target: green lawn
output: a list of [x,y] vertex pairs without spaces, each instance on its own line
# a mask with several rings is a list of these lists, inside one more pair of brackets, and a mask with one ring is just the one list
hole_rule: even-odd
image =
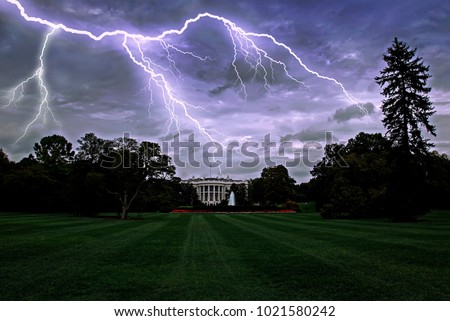
[[433,212],[415,223],[391,223],[386,221],[348,220],[335,221],[322,219],[315,214],[147,214],[139,221],[123,221],[98,218],[79,218],[66,215],[0,214],[0,300],[450,300],[450,212]]

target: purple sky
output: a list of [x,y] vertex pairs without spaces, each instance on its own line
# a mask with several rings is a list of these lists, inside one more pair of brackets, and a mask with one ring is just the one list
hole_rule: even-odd
[[[373,80],[384,66],[382,55],[396,36],[410,44],[430,67],[432,92],[431,97],[437,112],[432,121],[437,126],[436,149],[447,154],[450,150],[450,54],[450,3],[446,1],[348,1],[228,1],[185,0],[152,1],[146,0],[118,1],[73,0],[69,1],[45,0],[21,1],[28,15],[38,17],[76,29],[89,31],[96,35],[118,29],[155,38],[165,30],[182,28],[185,20],[205,12],[224,17],[246,32],[270,34],[278,41],[286,44],[308,69],[331,79],[319,78],[304,68],[286,49],[275,45],[270,39],[251,36],[242,38],[236,29],[230,29],[219,20],[206,18],[191,24],[182,35],[166,36],[163,41],[134,41],[129,38],[127,45],[134,57],[141,59],[138,44],[146,57],[143,61],[151,71],[163,76],[170,89],[162,88],[161,78],[149,82],[151,75],[131,60],[123,45],[124,36],[108,37],[100,41],[58,30],[50,37],[43,57],[44,65],[42,77],[48,90],[48,103],[59,125],[52,118],[49,112],[31,125],[22,139],[15,143],[38,113],[42,91],[35,78],[24,87],[23,98],[7,105],[11,98],[10,90],[37,70],[44,37],[53,29],[22,19],[16,6],[4,0],[0,0],[0,106],[6,106],[0,110],[0,145],[15,161],[29,154],[34,143],[44,136],[56,133],[63,135],[77,146],[76,140],[90,131],[104,138],[119,137],[126,133],[139,140],[171,143],[179,130],[183,142],[192,134],[202,147],[212,139],[223,145],[223,156],[215,159],[223,163],[221,168],[212,168],[213,176],[223,174],[238,178],[251,178],[259,175],[263,167],[271,164],[267,157],[277,164],[286,164],[296,155],[301,155],[299,164],[288,166],[290,174],[299,182],[308,181],[310,168],[302,153],[305,146],[310,147],[309,161],[314,161],[321,155],[320,146],[324,146],[327,131],[334,142],[345,141],[361,132],[383,132],[380,89]],[[177,166],[177,175],[183,177],[209,175],[209,168],[202,155],[204,149],[198,147],[190,157],[202,163],[199,168]],[[268,133],[274,146],[265,154],[262,143]],[[168,153],[182,160],[188,160],[187,150],[183,149],[176,156],[171,148]],[[349,98],[331,78],[340,83],[356,101]],[[242,166],[242,162],[249,163],[259,156],[259,162],[254,166]],[[238,144],[226,159],[226,148]],[[357,103],[363,105],[367,116],[358,108]],[[186,112],[178,100],[186,103]],[[171,121],[171,112],[177,117]]]

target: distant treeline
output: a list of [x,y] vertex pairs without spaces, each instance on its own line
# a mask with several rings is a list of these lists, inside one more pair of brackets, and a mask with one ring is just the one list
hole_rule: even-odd
[[[198,209],[200,204],[196,190],[191,184],[183,183],[175,174],[175,169],[167,155],[162,154],[158,144],[149,142],[139,142],[130,138],[119,138],[107,141],[90,133],[78,140],[79,146],[75,152],[71,143],[61,136],[55,135],[42,138],[34,147],[34,153],[18,162],[11,162],[4,151],[0,148],[0,192],[2,196],[0,204],[0,211],[29,212],[68,212],[80,215],[95,215],[101,212],[119,213],[125,219],[129,212],[168,212],[179,206],[193,206]],[[427,154],[405,155],[381,134],[360,133],[346,144],[326,145],[324,158],[311,171],[313,178],[307,183],[297,184],[283,165],[264,168],[260,177],[249,180],[248,187],[244,184],[232,185],[227,194],[234,192],[238,208],[245,208],[254,204],[298,210],[297,202],[315,201],[318,209],[324,218],[390,217],[400,219],[410,219],[426,213],[429,208],[450,209],[450,158],[434,151]],[[228,204],[226,199],[222,205]]]
[[[92,216],[102,212],[116,212],[126,219],[129,212],[168,212],[180,206],[197,206],[201,204],[195,188],[190,184],[182,182],[180,178],[175,176],[175,168],[172,164],[170,157],[161,153],[160,146],[156,143],[143,141],[139,142],[131,138],[124,137],[108,140],[100,138],[91,132],[78,140],[79,147],[74,151],[72,145],[65,137],[58,135],[47,136],[34,145],[34,153],[16,163],[10,160],[4,151],[0,148],[0,190],[2,197],[0,204],[0,211],[29,212],[69,212],[77,215]],[[306,200],[306,196],[299,192],[299,187],[283,165],[263,169],[260,178],[250,180],[248,188],[245,184],[233,184],[227,194],[227,198],[222,205],[226,205],[230,193],[234,191],[237,206],[247,206],[254,203],[267,206],[278,206],[298,210],[296,202]]]
[[441,209],[450,209],[450,160],[447,155],[435,151],[425,154],[404,154],[401,149],[397,148],[386,138],[380,134],[373,134],[361,133],[344,144],[333,144],[325,146],[325,155],[312,171],[313,178],[307,183],[301,184],[300,190],[310,199],[315,200],[317,208],[325,218],[351,218],[374,217],[388,217],[400,220],[410,220],[426,213],[430,208]]
[[0,148],[0,188],[1,194],[0,211],[52,212],[70,212],[82,215],[94,215],[100,212],[118,212],[125,218],[129,211],[168,211],[179,205],[198,204],[198,197],[192,185],[182,183],[180,178],[175,176],[175,169],[167,155],[161,154],[158,144],[150,142],[139,142],[130,138],[119,138],[111,140],[102,139],[90,132],[78,141],[80,145],[76,153],[72,148],[72,144],[63,137],[58,135],[44,137],[34,147],[34,153],[16,163],[9,160],[7,155]]

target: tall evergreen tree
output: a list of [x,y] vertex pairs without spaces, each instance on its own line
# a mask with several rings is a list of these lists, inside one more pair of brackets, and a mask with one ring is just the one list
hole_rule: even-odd
[[429,148],[434,145],[422,136],[422,129],[426,129],[431,134],[435,136],[435,126],[430,124],[429,119],[434,113],[434,108],[428,96],[431,90],[427,85],[427,80],[431,77],[429,73],[429,66],[425,66],[421,57],[416,56],[416,49],[411,49],[409,45],[395,38],[383,58],[387,65],[375,80],[382,88],[382,94],[386,97],[383,101],[382,108],[384,115],[383,123],[387,130],[386,135],[394,147],[389,160],[391,172],[387,195],[389,196],[386,202],[391,217],[397,220],[411,220],[426,213],[429,205],[425,196],[427,179],[426,163],[429,155]]
[[424,66],[422,58],[416,56],[416,49],[411,49],[409,45],[395,38],[391,46],[387,49],[387,53],[382,57],[388,65],[381,72],[380,76],[374,79],[382,88],[382,94],[387,98],[383,100],[382,106],[382,110],[385,116],[383,120],[383,124],[387,130],[387,137],[392,143],[403,151],[410,154],[426,154],[432,145],[429,141],[422,136],[421,129],[423,127],[431,134],[435,136],[435,127],[429,123],[429,117],[434,114],[434,109],[428,95],[431,90],[427,85],[427,80],[431,77],[429,73],[429,66]]

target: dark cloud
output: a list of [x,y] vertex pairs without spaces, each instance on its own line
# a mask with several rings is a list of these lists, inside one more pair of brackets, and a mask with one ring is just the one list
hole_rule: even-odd
[[[245,96],[233,65],[234,52],[229,30],[219,21],[204,19],[191,27],[181,36],[168,36],[165,44],[207,59],[202,60],[158,43],[142,43],[142,48],[151,61],[152,67],[169,81],[174,94],[190,103],[187,117],[182,106],[172,106],[183,134],[193,132],[205,141],[191,115],[219,141],[252,139],[261,142],[266,132],[285,141],[301,142],[316,141],[323,142],[327,131],[333,132],[333,140],[350,138],[360,131],[383,131],[380,114],[375,107],[381,104],[380,90],[373,79],[385,65],[381,57],[395,36],[409,43],[430,67],[431,100],[436,102],[437,117],[432,118],[437,127],[439,146],[444,146],[450,139],[448,130],[450,106],[447,102],[450,85],[450,37],[450,5],[444,1],[391,1],[329,0],[307,1],[288,0],[263,3],[258,0],[241,1],[197,0],[158,1],[154,0],[107,1],[91,0],[22,0],[27,12],[57,22],[63,22],[75,28],[88,29],[97,34],[107,30],[123,29],[132,32],[154,36],[166,29],[181,28],[185,20],[203,12],[218,14],[230,19],[247,31],[269,33],[290,47],[308,68],[339,82],[358,100],[374,102],[363,105],[368,112],[367,122],[361,119],[364,115],[333,81],[318,78],[304,69],[286,50],[278,48],[265,39],[252,39],[275,59],[283,60],[290,74],[307,85],[302,86],[285,75],[283,67],[262,59],[262,65],[256,70],[250,67],[256,60],[245,60],[245,52],[237,52],[236,67],[246,88]],[[32,152],[32,145],[44,135],[61,133],[74,142],[86,132],[94,132],[105,138],[119,137],[126,132],[139,139],[156,140],[178,130],[176,122],[170,127],[169,114],[158,84],[152,83],[153,95],[148,89],[148,76],[131,61],[122,45],[123,38],[109,38],[99,42],[58,31],[51,38],[44,58],[46,66],[43,74],[49,90],[49,101],[56,118],[63,124],[61,129],[49,118],[40,117],[21,141],[13,144],[39,110],[40,94],[36,81],[25,87],[23,101],[0,110],[0,144],[15,159]],[[0,8],[0,107],[9,102],[7,91],[34,73],[39,63],[40,46],[48,29],[37,24],[24,22],[12,5],[5,3]],[[260,168],[237,168],[227,170],[230,175],[253,177],[259,176]],[[198,169],[181,169],[178,175],[208,174],[208,168]],[[303,180],[309,176],[309,169],[293,168],[291,174]],[[130,41],[129,45],[134,54],[138,54],[137,47]],[[168,52],[173,62],[167,59]]]
[[[290,134],[283,136],[280,138],[280,142],[294,142],[299,141],[304,143],[311,142],[324,142],[326,139],[327,132],[329,132],[329,130],[323,130],[311,128],[308,128],[294,134]],[[331,136],[334,142],[338,140],[332,133]]]
[[375,106],[371,103],[366,103],[361,106],[356,105],[356,104],[343,108],[338,108],[332,118],[334,121],[341,122],[347,121],[351,119],[358,119],[370,115],[374,112],[375,108]]

